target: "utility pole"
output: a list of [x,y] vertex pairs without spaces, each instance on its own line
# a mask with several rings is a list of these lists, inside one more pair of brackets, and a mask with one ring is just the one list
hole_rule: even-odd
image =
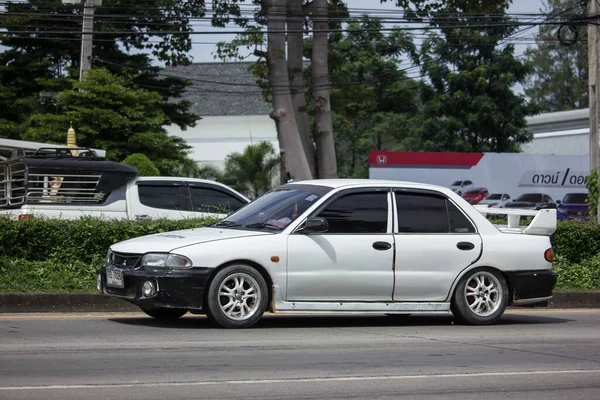
[[70,4],[81,4],[83,1],[83,18],[82,33],[80,67],[80,72],[79,77],[80,81],[84,79],[87,72],[91,68],[91,64],[93,45],[93,24],[95,7],[98,7],[102,5],[102,0],[63,0],[63,3]]
[[[588,15],[589,21],[587,25],[588,33],[588,74],[589,90],[588,94],[589,102],[589,156],[590,170],[595,170],[600,173],[599,156],[599,150],[600,146],[599,139],[599,125],[600,89],[599,85],[600,81],[599,77],[600,71],[598,67],[598,63],[600,59],[600,27],[595,17],[599,14],[600,6],[597,0],[588,0]],[[597,211],[597,218],[600,223],[600,204]]]

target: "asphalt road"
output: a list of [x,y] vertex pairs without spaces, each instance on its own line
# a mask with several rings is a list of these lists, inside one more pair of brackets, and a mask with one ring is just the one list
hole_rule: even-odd
[[481,327],[454,325],[451,315],[398,317],[378,316],[266,316],[256,328],[247,330],[223,330],[215,328],[204,317],[188,315],[170,324],[160,323],[142,314],[44,315],[0,315],[0,399],[284,399],[562,399],[600,399],[600,310],[525,310],[507,312],[498,325]]

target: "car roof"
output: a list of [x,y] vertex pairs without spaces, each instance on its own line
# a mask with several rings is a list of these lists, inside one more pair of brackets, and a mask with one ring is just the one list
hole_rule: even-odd
[[342,187],[363,186],[398,186],[420,188],[445,189],[447,187],[417,182],[394,180],[370,179],[360,179],[340,178],[338,179],[316,179],[290,182],[286,185],[312,185],[328,187],[334,189]]

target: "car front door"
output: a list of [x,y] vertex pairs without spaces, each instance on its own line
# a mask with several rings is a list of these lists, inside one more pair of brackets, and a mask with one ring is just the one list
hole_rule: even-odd
[[391,192],[387,188],[345,191],[334,197],[313,213],[312,217],[323,217],[328,221],[329,229],[326,233],[311,234],[296,232],[288,236],[287,301],[390,301],[392,297],[394,276],[393,271],[394,248],[392,226]]
[[448,198],[438,191],[400,189],[393,192],[397,213],[397,224],[394,230],[396,249],[394,301],[441,301],[445,300],[454,281],[460,272],[478,259],[482,249],[482,241],[473,224],[463,212]]

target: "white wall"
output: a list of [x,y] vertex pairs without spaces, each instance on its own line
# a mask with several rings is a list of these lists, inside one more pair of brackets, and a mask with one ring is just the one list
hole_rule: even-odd
[[277,154],[279,153],[279,145],[274,121],[267,115],[257,116],[214,116],[202,117],[195,127],[182,131],[176,126],[167,127],[168,133],[181,137],[192,147],[191,158],[201,164],[211,164],[223,170],[225,157],[233,152],[242,152],[246,146],[263,141],[268,141],[272,144]]
[[[201,165],[213,165],[223,171],[226,156],[234,152],[242,153],[246,146],[264,141],[270,142],[274,148],[276,155],[279,155],[279,145],[275,123],[268,115],[259,115],[255,116],[210,116],[204,117],[193,127],[183,131],[177,126],[170,126],[166,128],[170,134],[181,137],[192,147],[190,157]],[[280,182],[279,168],[274,172],[272,187],[278,186]]]
[[522,146],[523,152],[527,154],[546,154],[569,155],[576,155],[589,156],[589,128],[583,128],[566,131],[560,131],[534,134],[534,139],[529,143]]

